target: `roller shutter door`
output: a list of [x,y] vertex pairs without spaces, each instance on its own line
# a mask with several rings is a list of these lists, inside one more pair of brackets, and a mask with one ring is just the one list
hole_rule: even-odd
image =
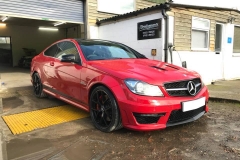
[[79,0],[0,0],[0,15],[10,16],[15,17],[19,17],[33,19],[49,20],[54,21],[60,21],[76,23],[83,23],[83,2]]

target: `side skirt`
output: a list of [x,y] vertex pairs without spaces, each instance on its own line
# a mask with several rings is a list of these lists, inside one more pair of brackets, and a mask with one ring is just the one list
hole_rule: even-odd
[[54,89],[52,89],[44,85],[43,90],[46,93],[53,96],[53,97],[57,97],[56,98],[66,102],[67,103],[68,103],[84,110],[88,112],[89,112],[89,108],[87,104],[82,103],[78,100],[75,100],[75,99],[71,97],[66,95],[59,92]]

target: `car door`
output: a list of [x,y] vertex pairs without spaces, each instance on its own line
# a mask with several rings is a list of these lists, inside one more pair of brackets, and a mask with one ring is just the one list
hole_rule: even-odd
[[[82,68],[79,53],[74,43],[70,41],[63,41],[57,44],[58,48],[58,52],[55,56],[54,71],[57,78],[54,84],[54,88],[56,88],[59,94],[64,97],[68,99],[72,100],[76,102],[81,102],[80,83],[80,77]],[[65,62],[61,62],[61,59],[63,55],[67,55],[70,54],[74,54],[76,58],[76,63]]]
[[51,46],[46,50],[45,50],[43,54],[44,54],[43,67],[41,71],[41,79],[44,86],[46,88],[49,90],[53,89],[53,85],[56,78],[55,72],[54,71],[54,67],[53,69],[54,65],[55,57],[54,57],[57,52],[57,48],[58,49],[56,44],[55,44]]

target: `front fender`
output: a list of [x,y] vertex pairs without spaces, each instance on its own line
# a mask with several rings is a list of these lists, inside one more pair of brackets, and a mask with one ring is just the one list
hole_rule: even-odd
[[122,84],[122,80],[118,78],[113,77],[109,75],[100,75],[96,77],[95,77],[87,82],[87,84],[84,88],[83,86],[83,92],[80,93],[83,93],[83,99],[84,103],[88,104],[89,99],[90,95],[94,88],[101,85],[106,87],[107,88],[112,92],[116,99],[116,94],[114,93],[117,93],[114,88],[116,88],[118,86],[120,87]]

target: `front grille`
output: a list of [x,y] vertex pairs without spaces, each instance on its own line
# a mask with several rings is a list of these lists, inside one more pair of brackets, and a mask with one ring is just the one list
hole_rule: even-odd
[[134,116],[136,120],[139,124],[150,124],[157,123],[160,117],[166,114],[145,114],[133,113]]
[[167,123],[169,124],[173,124],[179,122],[185,121],[190,119],[196,116],[202,112],[205,111],[205,106],[202,107],[195,110],[184,112],[182,112],[181,108],[180,110],[176,110],[172,111],[169,118]]
[[182,81],[169,83],[165,83],[164,86],[167,92],[170,96],[192,96],[189,92],[187,88],[187,86],[190,81],[194,82],[194,83],[196,86],[196,92],[195,96],[201,89],[202,88],[202,84],[200,78],[195,78],[197,79]]

